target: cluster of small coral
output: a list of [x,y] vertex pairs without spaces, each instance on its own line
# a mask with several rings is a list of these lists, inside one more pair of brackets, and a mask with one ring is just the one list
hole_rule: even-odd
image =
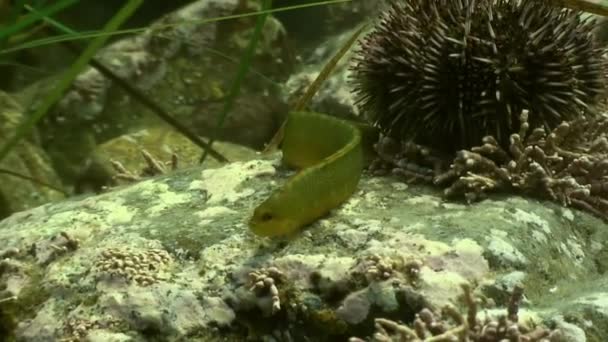
[[119,321],[109,316],[106,320],[97,320],[93,321],[82,319],[72,319],[68,320],[64,328],[66,336],[61,342],[77,342],[86,339],[88,335],[91,330],[100,329],[113,328],[118,327]]
[[[381,342],[438,342],[442,341],[503,342],[509,341],[530,342],[558,342],[562,340],[562,335],[559,330],[550,330],[544,327],[528,328],[518,322],[518,312],[524,289],[520,287],[515,288],[510,299],[506,314],[496,318],[486,316],[483,320],[479,318],[477,304],[468,285],[463,285],[463,297],[467,311],[466,317],[453,306],[449,305],[444,307],[440,315],[427,308],[423,309],[417,314],[412,327],[391,320],[380,318],[375,320],[375,332],[372,337],[372,341]],[[352,337],[349,342],[365,342],[362,338]]]
[[[330,262],[319,270],[303,266],[293,268],[297,264],[280,262],[267,267],[251,268],[247,267],[232,274],[240,285],[230,296],[230,305],[244,321],[248,321],[256,326],[257,332],[249,331],[254,335],[266,336],[271,331],[272,336],[278,340],[293,340],[292,334],[303,334],[308,337],[317,336],[319,327],[323,334],[330,330],[336,340],[358,334],[371,334],[365,338],[350,337],[349,342],[375,341],[380,342],[453,342],[504,342],[508,341],[529,342],[563,342],[563,332],[558,329],[549,329],[535,320],[521,319],[519,313],[521,304],[524,298],[523,287],[517,283],[505,295],[505,313],[496,310],[482,311],[481,307],[495,307],[492,301],[485,300],[483,305],[475,296],[473,287],[467,283],[460,283],[461,295],[455,295],[453,304],[442,304],[441,310],[420,292],[420,272],[423,265],[422,261],[415,258],[409,259],[376,254],[369,254],[340,267]],[[301,286],[305,286],[310,291],[302,291]],[[391,305],[392,299],[401,298]],[[336,274],[332,274],[338,269],[342,270]],[[319,298],[325,298],[322,304]],[[405,323],[399,322],[400,317]]]
[[270,267],[268,268],[263,268],[253,271],[249,274],[251,287],[250,290],[261,296],[266,295],[270,296],[271,304],[271,313],[277,313],[281,308],[279,293],[276,283],[280,282],[284,275],[277,267]]
[[509,149],[503,149],[492,136],[483,137],[483,145],[459,151],[447,171],[430,150],[414,144],[398,144],[390,139],[384,139],[376,145],[380,157],[371,167],[377,172],[390,172],[413,179],[432,182],[446,187],[445,196],[463,195],[469,201],[480,199],[488,193],[494,191],[517,191],[521,193],[555,201],[563,205],[573,206],[587,211],[608,220],[608,117],[604,116],[593,119],[582,117],[571,122],[564,122],[551,131],[541,128],[530,130],[527,121],[527,112],[523,111],[520,119],[522,123],[519,133],[511,134]]
[[[395,297],[406,298],[410,306],[422,309],[426,300],[411,287],[416,281],[422,263],[414,258],[406,260],[396,256],[370,254],[359,258],[327,258],[327,263],[318,264],[314,261],[315,265],[304,263],[297,258],[291,258],[254,268],[248,266],[233,272],[232,277],[238,286],[226,296],[228,305],[235,311],[241,322],[248,322],[256,327],[251,335],[266,336],[270,331],[277,340],[293,340],[288,335],[304,335],[312,339],[324,336],[320,340],[343,339],[349,336],[348,327],[364,326],[371,329],[373,313],[385,312],[384,306],[389,306],[394,310],[398,308],[398,304],[393,302]],[[405,311],[412,310],[409,306]],[[331,336],[326,336],[329,330]]]
[[161,269],[167,265],[172,259],[167,251],[160,249],[150,249],[142,251],[124,250],[109,248],[102,252],[99,259],[96,264],[101,279],[107,276],[111,278],[120,278],[130,282],[134,282],[142,286],[147,286],[159,281],[162,275]]

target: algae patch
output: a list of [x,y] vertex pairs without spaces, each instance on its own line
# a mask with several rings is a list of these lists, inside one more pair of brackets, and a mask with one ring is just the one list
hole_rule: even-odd
[[207,204],[217,204],[224,201],[233,202],[253,194],[253,189],[242,189],[239,191],[240,184],[254,177],[275,173],[275,169],[271,161],[264,161],[256,160],[247,162],[235,162],[218,169],[211,169],[203,170],[201,180],[193,181],[190,185],[189,190],[203,190],[207,195]]

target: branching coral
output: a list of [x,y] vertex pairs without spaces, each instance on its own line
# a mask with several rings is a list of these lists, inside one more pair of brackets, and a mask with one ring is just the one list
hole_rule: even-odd
[[351,270],[351,275],[355,278],[364,278],[367,283],[386,280],[394,276],[399,273],[403,273],[410,281],[415,281],[418,277],[422,263],[421,261],[415,259],[411,260],[400,260],[400,258],[395,258],[376,254],[372,254],[361,258]]
[[[478,314],[478,308],[469,286],[465,284],[462,286],[464,303],[467,311],[466,315],[461,314],[454,306],[449,305],[443,308],[441,314],[437,314],[429,309],[423,309],[417,314],[412,327],[387,319],[379,318],[374,321],[376,330],[371,341],[384,342],[462,342],[466,341],[501,342],[555,342],[561,340],[561,333],[557,330],[551,330],[541,327],[530,329],[519,324],[517,314],[524,289],[520,287],[515,288],[509,301],[506,315],[494,318],[479,319]],[[364,340],[353,336],[349,342],[364,342]]]
[[396,266],[394,261],[389,258],[380,256],[373,254],[375,255],[370,255],[361,260],[358,266],[364,268],[365,275],[368,281],[375,280],[385,280],[391,277],[393,273]]
[[271,267],[267,268],[263,268],[249,273],[250,283],[251,285],[250,290],[255,292],[258,296],[265,295],[269,295],[271,299],[271,313],[273,314],[280,311],[281,307],[279,293],[279,291],[276,284],[279,283],[284,276],[282,272],[277,267]]
[[[411,148],[412,144],[394,148],[395,142],[381,139],[376,148],[380,157],[372,167],[376,170],[390,170],[393,174],[406,175],[411,179],[426,181],[432,180],[434,184],[446,186],[445,193],[447,197],[462,195],[470,202],[484,197],[489,191],[516,191],[521,193],[555,201],[566,206],[573,206],[587,211],[608,220],[608,116],[601,116],[594,118],[583,117],[569,122],[563,122],[551,131],[541,128],[536,128],[531,131],[527,119],[527,111],[523,110],[520,119],[522,123],[518,133],[511,134],[508,150],[503,149],[491,135],[483,138],[483,145],[459,151],[449,168],[436,161],[441,159],[422,147]],[[421,165],[416,169],[409,165]]]

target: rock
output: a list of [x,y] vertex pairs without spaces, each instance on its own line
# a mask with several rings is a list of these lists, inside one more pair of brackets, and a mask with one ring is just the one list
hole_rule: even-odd
[[218,114],[223,110],[224,102],[211,102],[198,105],[191,116],[186,119],[199,133],[208,136],[210,132],[215,132],[218,139],[255,149],[260,151],[270,141],[279,128],[289,110],[287,104],[278,99],[277,95],[252,95],[246,94],[237,98],[232,111],[225,119],[221,129],[217,129]]
[[[313,6],[305,8],[301,8],[296,11],[285,11],[274,14],[285,26],[289,36],[294,38],[299,47],[312,45],[317,46],[326,43],[327,36],[349,28],[371,17],[370,13],[375,13],[388,2],[384,0],[371,1],[361,0],[354,0],[346,2],[339,2],[333,3],[329,6]],[[308,4],[307,0],[284,0],[274,5],[279,8]],[[311,25],[309,18],[315,18],[315,25]]]
[[[260,4],[256,1],[224,0],[198,0],[162,17],[143,32],[114,42],[99,51],[95,58],[133,87],[142,91],[145,97],[155,100],[166,112],[196,134],[226,140],[258,149],[272,137],[285,114],[284,107],[277,90],[277,81],[271,81],[271,77],[285,78],[291,68],[286,61],[282,63],[283,67],[277,67],[276,60],[286,60],[285,31],[275,17],[269,16],[260,44],[253,61],[253,69],[243,83],[237,103],[227,118],[225,129],[216,131],[218,118],[238,68],[238,58],[244,51],[243,38],[249,36],[255,24],[251,18],[227,21],[213,21],[214,18],[246,13],[257,10]],[[157,126],[160,119],[153,112],[95,69],[88,66],[75,80],[67,92],[50,113],[40,121],[41,140],[53,162],[56,171],[66,184],[82,178],[102,178],[108,175],[103,170],[90,165],[100,163],[93,151],[101,144],[138,128]],[[40,105],[45,93],[58,81],[56,76],[33,84],[19,93],[20,100],[35,109]]]
[[368,318],[369,313],[371,305],[369,298],[367,298],[367,290],[352,293],[346,297],[343,301],[341,306],[336,310],[336,315],[341,319],[348,323],[353,325],[358,324],[362,322]]
[[[278,159],[235,162],[215,169],[192,168],[146,180],[99,195],[48,204],[13,215],[0,222],[0,239],[8,249],[19,248],[20,254],[8,253],[23,270],[31,270],[23,288],[36,288],[38,295],[26,290],[12,300],[0,302],[0,312],[13,312],[18,323],[14,333],[18,340],[56,340],[69,337],[74,321],[87,323],[84,335],[93,341],[102,328],[104,334],[125,334],[139,341],[152,332],[168,340],[212,341],[228,334],[238,340],[249,338],[264,340],[291,338],[299,342],[302,336],[318,341],[344,340],[351,336],[369,336],[373,331],[373,318],[383,317],[409,323],[422,308],[438,309],[449,303],[457,304],[462,283],[481,284],[474,292],[483,294],[480,310],[503,314],[512,284],[523,283],[525,296],[519,319],[563,328],[573,341],[598,340],[608,335],[607,277],[598,271],[598,261],[608,240],[608,226],[589,214],[550,203],[514,196],[493,197],[470,205],[444,201],[438,189],[415,185],[395,186],[395,179],[364,176],[357,192],[348,202],[289,241],[268,241],[250,234],[245,223],[253,208],[291,175],[277,168]],[[37,245],[63,233],[77,241],[77,249],[69,249],[41,264],[29,255],[28,246]],[[22,274],[18,271],[0,273],[0,288]],[[519,262],[510,262],[512,253],[495,253],[516,250]],[[31,311],[23,311],[26,301]],[[103,317],[110,313],[115,321]],[[352,243],[344,240],[355,235]]]
[[[0,172],[0,218],[4,218],[14,212],[29,209],[50,201],[64,198],[64,194],[60,191],[41,185],[40,182],[47,184],[60,189],[62,186],[45,152],[39,145],[35,130],[33,134],[29,134],[20,141],[0,163],[0,169],[12,172],[22,176],[32,178],[33,180],[24,179],[4,172]],[[4,92],[0,92],[0,146],[4,146],[17,130],[18,125],[24,120],[24,110],[14,97]]]
[[95,329],[88,332],[86,339],[87,342],[125,342],[134,341],[131,337],[125,334],[121,333],[115,333],[107,332],[103,330],[99,329]]
[[[146,178],[145,170],[149,167],[141,151],[146,151],[154,158],[164,166],[167,172],[171,170],[171,163],[173,153],[177,158],[177,169],[182,169],[200,165],[199,161],[203,150],[184,136],[166,125],[150,127],[112,139],[98,146],[92,154],[93,158],[87,169],[82,174],[76,184],[77,192],[99,191],[106,187],[118,184],[124,184],[125,181],[113,179],[118,172],[111,165],[113,161],[119,162],[124,168],[135,176]],[[213,145],[214,149],[231,161],[244,161],[254,159],[258,156],[254,150],[240,145],[222,141],[216,141]],[[209,155],[204,164],[205,168],[214,168],[223,164]]]
[[[332,72],[322,84],[308,106],[313,110],[342,118],[352,119],[359,116],[359,111],[355,104],[355,97],[350,90],[352,88],[349,83],[351,59],[358,45],[354,43],[351,48],[339,61]],[[299,98],[306,90],[309,84],[313,82],[326,64],[340,49],[352,35],[357,28],[353,28],[327,38],[324,43],[312,51],[309,56],[305,57],[306,63],[289,77],[282,92],[286,102],[292,102]]]

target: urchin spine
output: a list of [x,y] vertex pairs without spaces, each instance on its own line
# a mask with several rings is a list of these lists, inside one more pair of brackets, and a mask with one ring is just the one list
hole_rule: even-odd
[[524,109],[530,110],[531,125],[553,128],[564,120],[574,119],[583,113],[591,116],[599,94],[604,92],[606,73],[606,62],[602,55],[604,51],[594,43],[592,35],[594,20],[581,20],[579,12],[554,7],[546,1],[532,0],[513,1],[501,0],[406,0],[395,2],[383,16],[373,32],[364,39],[353,69],[355,89],[359,105],[369,118],[388,134],[403,139],[417,138],[419,142],[450,150],[469,147],[479,142],[484,135],[494,134],[503,145],[507,144],[509,135],[519,124],[518,114]]

